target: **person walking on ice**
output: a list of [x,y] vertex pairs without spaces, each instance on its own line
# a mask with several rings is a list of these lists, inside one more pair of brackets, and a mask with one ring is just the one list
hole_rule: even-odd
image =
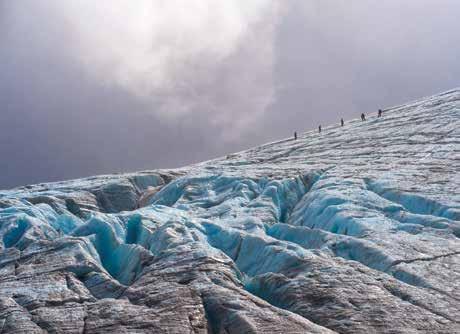
[[294,140],[297,140],[297,132],[294,132]]
[[322,129],[320,124],[318,128],[319,133],[321,133]]
[[378,117],[381,117],[383,112],[380,108],[378,111]]
[[361,120],[364,121],[366,120],[365,115],[363,112],[361,115]]
[[341,119],[341,125],[343,128],[344,125],[344,121],[342,117]]

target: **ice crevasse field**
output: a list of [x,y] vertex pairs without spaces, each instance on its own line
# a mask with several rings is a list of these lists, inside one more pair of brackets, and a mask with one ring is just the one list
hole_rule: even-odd
[[383,117],[367,114],[367,121],[356,120],[300,134],[298,139],[289,138],[184,168],[99,176],[76,180],[34,185],[0,191],[0,327],[3,333],[390,333],[460,333],[460,90],[451,91],[383,111]]

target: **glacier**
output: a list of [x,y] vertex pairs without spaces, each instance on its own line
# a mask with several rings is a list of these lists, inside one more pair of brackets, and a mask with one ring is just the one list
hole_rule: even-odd
[[383,116],[369,115],[366,121],[350,120],[342,127],[338,124],[300,134],[297,140],[285,139],[183,168],[98,176],[83,179],[26,186],[0,191],[0,333],[373,333],[460,333],[460,90],[456,89],[385,110]]

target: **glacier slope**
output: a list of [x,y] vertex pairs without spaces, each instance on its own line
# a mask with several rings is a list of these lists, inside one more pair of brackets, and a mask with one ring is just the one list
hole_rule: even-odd
[[460,333],[460,114],[460,90],[455,90],[386,110],[382,118],[371,117],[365,122],[354,120],[343,126],[325,127],[322,133],[306,132],[295,141],[287,139],[184,168],[102,176],[70,181],[27,186],[0,192],[0,327],[4,333],[270,333]]

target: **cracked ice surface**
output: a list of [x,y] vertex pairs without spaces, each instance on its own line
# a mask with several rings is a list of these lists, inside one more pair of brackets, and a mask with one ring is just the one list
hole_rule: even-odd
[[0,192],[0,325],[3,333],[342,333],[460,333],[460,92],[454,91],[386,110],[382,118],[370,117],[365,123],[354,119],[343,126],[326,126],[321,134],[312,131],[302,134],[297,141],[287,139],[184,168],[92,177],[85,179],[28,186]]

